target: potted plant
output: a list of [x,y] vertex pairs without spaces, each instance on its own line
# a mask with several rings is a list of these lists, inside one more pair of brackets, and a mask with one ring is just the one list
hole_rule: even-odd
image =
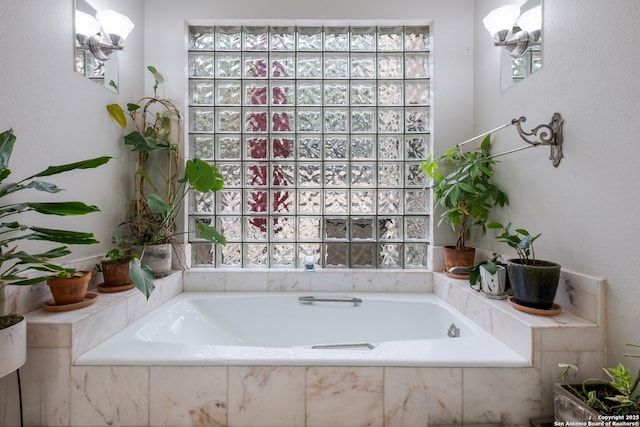
[[[114,247],[106,253],[105,258],[95,267],[96,271],[101,272],[103,276],[103,283],[97,286],[99,291],[106,292],[118,292],[130,289],[134,287],[130,277],[129,268],[129,262],[133,257],[119,247]],[[117,238],[113,239],[117,242],[121,240]]]
[[486,228],[502,230],[502,234],[495,236],[498,241],[506,243],[516,251],[518,258],[507,259],[507,270],[514,299],[516,304],[536,310],[548,310],[552,309],[559,281],[561,266],[554,262],[536,259],[533,244],[542,234],[533,235],[524,229],[516,229],[512,232],[510,223],[505,226],[497,222],[488,223]]
[[[143,97],[134,103],[127,103],[126,111],[118,104],[107,105],[107,111],[121,127],[127,128],[127,113],[134,129],[124,137],[124,143],[132,148],[134,155],[134,198],[130,212],[125,223],[129,228],[129,235],[123,240],[132,245],[134,258],[130,262],[131,281],[148,297],[154,289],[153,281],[155,277],[168,274],[171,270],[171,247],[177,235],[182,233],[177,226],[177,220],[182,214],[182,208],[189,193],[193,190],[205,193],[219,191],[223,186],[222,176],[215,166],[199,159],[189,159],[184,166],[184,175],[180,174],[179,153],[182,142],[182,119],[178,108],[168,100],[157,96],[159,75],[154,66],[146,67],[155,77],[153,97]],[[199,236],[213,243],[225,243],[224,237],[212,226],[198,222],[197,229]]]
[[71,268],[61,268],[53,274],[47,277],[46,282],[51,292],[55,306],[59,307],[84,302],[87,292],[89,282],[92,276],[91,271],[81,271]]
[[[620,362],[615,368],[604,368],[603,370],[608,380],[588,379],[578,384],[569,384],[565,382],[570,371],[578,371],[578,366],[571,364],[562,364],[558,365],[563,369],[562,383],[554,383],[554,397],[555,421],[562,421],[566,426],[568,422],[580,422],[585,423],[590,421],[598,423],[605,421],[623,421],[637,423],[640,419],[640,394],[637,390],[640,382],[640,370],[635,376]],[[629,357],[640,357],[635,354],[625,354]],[[626,344],[636,348],[640,346],[635,344]]]
[[445,246],[445,260],[446,272],[451,272],[454,267],[467,267],[467,273],[461,276],[468,277],[468,268],[474,264],[475,248],[467,247],[466,240],[469,236],[470,228],[475,226],[479,227],[484,235],[486,231],[486,225],[491,210],[497,206],[501,207],[508,204],[508,199],[506,194],[492,182],[493,172],[491,167],[497,162],[489,156],[490,144],[490,137],[488,134],[483,140],[479,149],[464,153],[457,147],[453,148],[438,156],[430,156],[421,164],[421,168],[432,179],[431,187],[434,196],[435,204],[443,209],[438,226],[447,221],[457,234],[456,246]]
[[480,285],[478,290],[484,295],[489,298],[498,299],[506,298],[507,278],[506,266],[498,262],[499,255],[495,254],[492,258],[476,262],[470,270],[469,282],[472,287]]
[[[70,171],[95,168],[108,162],[111,157],[100,157],[57,166],[50,166],[44,170],[15,182],[5,183],[11,174],[9,163],[16,139],[14,131],[10,129],[0,133],[0,289],[7,285],[30,285],[42,282],[48,276],[64,269],[51,261],[71,253],[66,244],[93,244],[98,242],[92,233],[47,228],[23,223],[25,213],[36,214],[66,216],[82,215],[98,211],[97,207],[75,201],[53,202],[42,202],[36,201],[14,202],[13,195],[30,190],[54,194],[60,192],[61,188],[40,179]],[[26,325],[23,317],[18,315],[0,316],[0,324],[7,326],[0,333],[0,361],[5,361],[11,366],[19,363],[16,369],[23,363],[26,352]],[[41,241],[56,243],[56,247],[44,251],[30,252],[18,247],[20,242]],[[9,368],[0,362],[0,373]]]

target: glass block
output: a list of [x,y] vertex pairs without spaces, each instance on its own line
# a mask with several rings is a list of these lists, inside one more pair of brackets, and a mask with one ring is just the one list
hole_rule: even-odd
[[324,262],[324,266],[328,268],[344,268],[348,267],[348,258],[349,244],[343,243],[326,243],[325,246]]
[[404,243],[405,251],[405,260],[404,264],[405,268],[427,268],[427,263],[428,245],[425,243]]
[[352,82],[351,87],[351,104],[356,105],[376,105],[376,86],[375,82]]
[[298,137],[298,157],[301,159],[320,159],[322,155],[322,139],[319,137]]
[[271,115],[271,128],[272,132],[291,132],[295,130],[295,114],[294,110],[272,110]]
[[376,55],[372,54],[353,54],[351,58],[351,78],[376,78],[376,66],[377,64]]
[[350,57],[345,54],[334,54],[325,56],[324,63],[324,78],[337,78],[341,79],[349,77],[349,65]]
[[243,27],[243,46],[244,50],[262,51],[266,51],[269,47],[268,43],[269,37],[268,28],[261,26],[259,27]]
[[293,83],[289,84],[283,83],[271,83],[271,105],[295,105],[295,87]]
[[248,212],[268,212],[268,192],[266,191],[246,190],[246,207]]
[[189,29],[189,49],[196,50],[209,50],[213,49],[214,45],[214,37],[213,28],[211,27],[191,26]]
[[378,263],[378,268],[402,268],[402,258],[403,244],[379,244]]
[[298,226],[297,228],[298,240],[305,241],[318,241],[321,237],[321,217],[298,217]]
[[324,212],[330,214],[347,214],[349,211],[349,194],[348,190],[325,190]]
[[349,51],[349,29],[346,27],[326,27],[325,30],[324,48],[328,51]]
[[371,240],[375,239],[375,235],[376,227],[375,218],[371,217],[365,217],[363,218],[352,218],[351,221],[350,231],[351,233],[351,239],[360,240]]
[[378,81],[378,104],[384,106],[390,106],[388,105],[396,106],[403,105],[403,83],[396,81]]
[[376,196],[377,192],[373,189],[364,189],[360,190],[351,190],[351,214],[374,214],[376,211]]
[[292,243],[284,244],[279,243],[275,243],[271,245],[271,253],[272,255],[271,266],[276,267],[294,267],[296,264],[296,245]]
[[410,214],[410,213],[429,214],[429,194],[428,190],[419,190],[407,190],[405,193],[405,213]]
[[267,159],[268,139],[261,137],[249,137],[245,139],[245,148],[246,146],[245,154],[246,158],[253,159]]
[[341,136],[327,136],[323,139],[325,140],[324,147],[324,153],[325,159],[347,159],[349,154],[348,150],[349,146],[347,137]]
[[258,54],[243,54],[243,75],[248,78],[267,78],[267,69],[268,61],[266,55]]
[[314,163],[308,164],[304,163],[300,163],[298,166],[298,180],[299,186],[304,187],[320,187],[322,184],[322,163]]
[[242,73],[242,60],[240,54],[220,54],[216,55],[216,76],[220,78],[240,78]]
[[429,56],[426,54],[405,54],[405,77],[409,79],[414,78],[429,78],[430,74],[429,69]]
[[269,263],[269,248],[267,244],[257,244],[249,243],[245,244],[245,248],[246,252],[245,257],[245,266],[250,267],[268,267]]
[[241,85],[239,81],[224,81],[216,83],[216,90],[215,105],[241,105],[242,96],[242,92]]
[[322,49],[322,27],[298,27],[297,38],[298,46],[298,50],[305,51],[317,51]]
[[322,73],[323,67],[322,60],[322,56],[318,54],[304,54],[302,53],[298,55],[297,70],[297,78],[322,78]]
[[297,127],[299,132],[312,132],[316,133],[322,131],[322,113],[320,109],[299,109],[297,119]]
[[423,108],[418,108],[406,109],[405,116],[405,131],[408,133],[417,132],[419,133],[428,132],[430,128],[429,123],[429,110],[428,106]]
[[402,179],[402,166],[400,163],[380,162],[378,165],[378,187],[390,187],[397,188],[402,187],[403,180]]
[[271,151],[273,159],[295,159],[295,140],[293,136],[289,137],[273,138],[272,141],[272,151]]
[[277,241],[290,241],[295,239],[295,233],[296,229],[295,222],[296,224],[295,217],[291,216],[285,217],[273,217],[271,220],[271,224],[272,240]]
[[216,227],[225,237],[229,241],[241,241],[242,237],[242,224],[241,217],[235,216],[228,217],[224,216],[218,218],[218,222]]
[[402,111],[395,109],[384,109],[380,108],[382,109],[378,109],[378,128],[379,132],[384,133],[398,133],[402,131]]
[[373,159],[375,155],[375,146],[376,148],[375,140],[373,136],[356,136],[352,136],[351,141],[351,159]]
[[268,219],[265,217],[245,217],[245,237],[247,240],[258,241],[266,241],[268,237]]
[[241,113],[240,109],[229,109],[218,108],[216,111],[216,124],[218,132],[239,132],[241,129]]
[[411,160],[422,160],[426,159],[429,154],[429,135],[416,135],[406,137],[405,144],[405,155],[406,159]]
[[350,246],[350,257],[351,267],[356,268],[375,268],[376,257],[377,253],[377,244],[373,243],[352,243]]
[[211,78],[215,76],[215,70],[214,53],[189,52],[189,77],[198,77]]
[[378,214],[399,214],[403,213],[402,194],[402,190],[384,190],[380,189],[377,193],[378,197]]
[[305,258],[308,256],[313,256],[316,264],[321,264],[321,259],[320,244],[310,244],[306,243],[297,245],[298,249],[298,265],[302,266]]
[[324,105],[342,105],[346,106],[349,102],[349,86],[348,82],[338,81],[327,81],[324,85]]
[[242,243],[228,243],[225,245],[221,245],[218,251],[219,257],[218,266],[223,267],[242,267]]
[[378,240],[386,240],[399,241],[402,237],[402,219],[399,217],[378,217]]
[[209,267],[215,265],[215,247],[210,243],[201,243],[191,242],[192,262],[192,266],[198,266]]
[[194,132],[213,132],[214,130],[215,117],[213,109],[199,108],[190,108],[190,120],[191,130]]
[[375,132],[377,128],[375,120],[376,118],[376,109],[353,109],[351,113],[351,132],[368,133]]
[[382,136],[378,138],[378,160],[396,160],[401,159],[402,149],[402,136],[398,135],[391,135],[387,136]]
[[346,240],[348,237],[348,222],[347,218],[324,218],[324,232],[325,238],[330,239],[335,239]]
[[426,174],[420,167],[420,163],[405,163],[405,187],[424,187],[427,182],[427,178]]
[[402,50],[403,46],[403,31],[402,27],[384,27],[378,29],[378,49],[384,51],[398,51]]
[[348,172],[348,164],[344,163],[324,163],[324,180],[325,186],[330,187],[344,187],[348,186],[349,181]]
[[325,109],[324,114],[324,128],[325,132],[347,132],[349,128],[348,129],[349,109]]
[[297,101],[299,105],[322,105],[322,100],[323,90],[322,83],[317,81],[305,81],[297,83]]
[[405,238],[411,240],[428,240],[428,216],[419,216],[415,217],[411,216],[405,216]]
[[241,190],[228,190],[224,189],[217,192],[217,199],[218,203],[217,212],[220,213],[233,213],[237,214],[242,213],[242,194]]
[[272,212],[279,214],[295,214],[295,191],[283,190],[278,190],[276,191],[272,191]]
[[242,183],[242,169],[240,164],[234,163],[230,164],[226,163],[224,164],[218,164],[218,168],[221,174],[223,175],[225,188],[232,187],[241,187]]
[[191,135],[194,156],[200,159],[207,160],[214,160],[214,139],[212,136],[202,135]]
[[249,164],[245,166],[246,175],[245,173],[247,187],[248,186],[255,187],[268,186],[267,165],[263,164]]
[[351,187],[376,187],[375,170],[376,168],[374,163],[351,163]]
[[[239,136],[229,136],[223,135],[216,137],[217,141],[217,159],[226,160],[239,160],[241,157],[241,144]],[[225,183],[226,186],[226,180]]]
[[286,164],[271,164],[272,172],[272,186],[295,186],[295,169],[292,163]]
[[409,27],[405,28],[405,49],[409,51],[421,51],[428,50],[429,46],[429,28],[425,26],[421,27]]
[[273,78],[295,78],[296,64],[296,60],[294,55],[279,55],[275,54],[271,56],[271,61],[270,76]]
[[429,105],[430,93],[430,87],[429,80],[420,80],[418,81],[408,81],[405,85],[405,101],[407,105]]
[[244,91],[245,95],[244,99],[244,103],[248,105],[266,105],[268,97],[268,88],[266,83],[245,82]]
[[242,41],[241,34],[241,28],[234,26],[232,27],[216,27],[216,49],[224,51],[227,50],[240,50]]
[[244,130],[247,132],[267,132],[268,128],[268,112],[263,110],[251,109],[246,109],[244,115]]
[[275,51],[287,51],[295,49],[295,27],[271,27],[270,50]]
[[190,103],[194,105],[213,105],[215,98],[214,82],[210,81],[192,80],[190,83]]
[[385,54],[378,57],[378,77],[384,79],[399,79],[403,77],[403,54]]
[[375,27],[356,27],[352,29],[351,36],[351,51],[374,51],[376,47],[376,31]]
[[298,213],[303,214],[322,214],[322,190],[298,190]]

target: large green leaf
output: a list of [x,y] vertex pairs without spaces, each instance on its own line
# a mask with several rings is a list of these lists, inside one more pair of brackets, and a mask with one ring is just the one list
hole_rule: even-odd
[[[1,133],[0,134],[0,172],[4,173],[9,168],[9,162],[16,139],[12,129],[10,129]],[[0,181],[1,182],[4,177]]]
[[96,205],[87,205],[82,202],[72,201],[70,202],[55,202],[33,203],[28,203],[26,204],[30,209],[42,214],[46,214],[64,216],[70,216],[81,215],[101,211]]
[[35,233],[26,237],[29,240],[35,240],[50,241],[59,243],[83,245],[88,244],[95,244],[100,242],[95,239],[93,233],[81,232],[66,230],[61,230],[36,227],[29,227]]
[[141,264],[140,258],[135,257],[129,261],[129,269],[130,277],[136,288],[140,290],[146,297],[148,299],[155,288],[154,281],[156,277],[156,274],[150,266]]
[[114,120],[123,128],[127,127],[126,126],[126,117],[124,112],[121,106],[117,104],[109,104],[106,108],[109,113]]
[[196,158],[187,161],[185,168],[185,175],[192,187],[198,191],[204,193],[217,191],[223,188],[223,178],[216,167],[200,159]]
[[108,162],[113,157],[107,156],[103,156],[95,158],[72,163],[56,166],[50,166],[45,170],[29,177],[22,181],[25,181],[37,177],[49,176],[73,170],[80,169],[92,169],[102,165]]
[[171,207],[164,198],[156,194],[150,194],[147,199],[147,204],[151,212],[159,214],[165,214],[171,211]]
[[26,185],[21,188],[31,188],[36,190],[45,192],[50,193],[57,193],[63,190],[54,184],[37,180],[35,180],[30,182]]
[[213,227],[200,222],[198,222],[197,227],[200,237],[208,240],[214,243],[226,244],[226,239],[217,229]]

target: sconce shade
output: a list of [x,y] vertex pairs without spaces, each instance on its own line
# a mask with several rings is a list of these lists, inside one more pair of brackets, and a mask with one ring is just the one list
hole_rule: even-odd
[[100,61],[107,61],[112,53],[118,50],[122,50],[124,46],[124,41],[134,27],[134,25],[128,17],[112,10],[98,11],[95,18],[88,14],[80,11],[76,11],[76,38],[80,48],[89,51],[94,57]]
[[95,34],[99,33],[101,30],[101,26],[99,22],[92,16],[84,12],[76,11],[75,21],[76,29],[76,33],[86,37]]
[[520,10],[519,6],[513,5],[505,5],[492,11],[483,19],[483,23],[488,32],[498,41],[504,41],[508,32],[512,29],[514,23],[520,14]]
[[124,41],[127,37],[134,27],[133,23],[128,17],[113,10],[102,10],[97,12],[96,17],[99,22],[106,33],[110,35],[117,35]]
[[542,10],[541,5],[539,5],[525,12],[520,16],[516,22],[516,25],[520,27],[523,30],[532,33],[537,30],[541,30],[542,16]]

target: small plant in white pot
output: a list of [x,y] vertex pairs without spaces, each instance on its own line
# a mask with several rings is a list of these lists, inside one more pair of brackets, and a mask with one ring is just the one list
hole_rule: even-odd
[[472,287],[479,285],[479,289],[485,297],[496,299],[502,299],[507,298],[506,288],[507,286],[507,274],[506,267],[498,262],[498,257],[496,254],[493,258],[476,262],[470,271],[469,282]]

